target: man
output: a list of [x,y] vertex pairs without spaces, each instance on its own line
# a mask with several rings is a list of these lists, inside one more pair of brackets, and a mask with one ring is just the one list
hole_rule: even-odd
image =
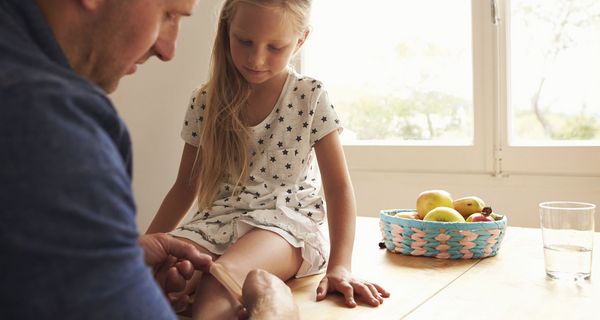
[[[212,260],[191,247],[164,234],[139,237],[134,220],[135,208],[131,187],[131,146],[127,129],[105,94],[115,90],[121,77],[135,72],[137,66],[154,55],[165,62],[173,58],[180,19],[191,14],[197,0],[1,0],[0,5],[0,285],[0,319],[175,319],[174,314],[164,294],[181,290],[194,268],[207,272]],[[249,313],[259,318],[263,316],[254,301],[273,301],[276,294],[282,296],[287,307],[283,312],[293,312],[289,291],[265,272],[253,272],[244,285],[244,298]],[[184,297],[171,302],[177,307],[186,302]],[[279,311],[278,307],[267,303],[266,310]]]

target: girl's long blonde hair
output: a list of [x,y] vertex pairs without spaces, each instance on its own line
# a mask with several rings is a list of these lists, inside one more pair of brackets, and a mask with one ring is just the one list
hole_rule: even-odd
[[249,84],[238,71],[235,67],[230,53],[229,36],[229,27],[236,12],[237,5],[242,2],[264,7],[279,7],[287,15],[285,21],[290,21],[296,27],[298,32],[302,33],[307,30],[310,12],[311,0],[226,0],[222,8],[220,16],[212,53],[209,82],[198,92],[207,94],[203,122],[203,127],[197,154],[193,169],[193,177],[199,185],[198,204],[200,210],[209,208],[217,196],[222,182],[226,180],[234,185],[233,195],[239,193],[240,186],[246,182],[249,170],[249,158],[248,141],[250,133],[242,118],[242,111],[251,93],[251,89]]

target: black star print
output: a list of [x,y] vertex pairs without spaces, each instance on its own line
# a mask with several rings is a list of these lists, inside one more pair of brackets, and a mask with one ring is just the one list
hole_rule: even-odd
[[288,194],[291,194],[292,192],[291,188],[290,190],[289,188],[287,191]]
[[337,124],[339,124],[339,119],[336,119],[335,122]]
[[230,187],[229,186],[225,186],[225,190],[228,191],[230,190]]
[[304,190],[304,188],[305,187],[301,186],[300,185],[299,190]]
[[201,93],[202,95],[206,95],[207,93],[204,89]]
[[272,162],[276,162],[276,158],[274,157],[270,157],[270,161]]
[[285,198],[287,204],[288,203],[289,203],[291,199],[288,197]]
[[303,111],[301,110],[299,111],[298,112],[298,116],[302,116],[303,115]]
[[303,125],[304,128],[307,128],[309,124],[306,122],[304,122]]
[[299,143],[302,139],[301,136],[297,136],[296,139]]
[[265,127],[265,129],[270,129],[271,125],[270,127],[270,124],[266,124]]
[[252,167],[253,166],[253,162],[250,162],[249,165],[249,167]]
[[259,139],[258,141],[259,142],[257,143],[262,145],[264,142],[264,140],[263,139]]
[[205,104],[202,104],[201,107],[202,110],[205,110],[206,106]]
[[192,97],[192,103],[195,102],[196,98],[194,97]]
[[277,143],[277,144],[280,149],[283,145],[283,144],[281,141]]
[[299,97],[301,97],[301,99],[305,99],[305,94],[303,94]]
[[317,87],[318,88],[320,89],[321,88],[321,84],[318,84]]
[[308,212],[307,216],[310,217],[312,217],[313,213],[312,212]]
[[184,124],[186,126],[188,126],[188,121],[185,121]]
[[192,132],[192,137],[196,137],[197,135],[197,133],[196,132]]
[[319,209],[320,208],[320,204],[316,204],[315,207],[317,209]]
[[190,105],[190,107],[193,111],[194,108],[194,105],[192,105],[194,104]]
[[309,115],[312,116],[314,115],[314,110],[310,110]]
[[288,104],[288,108],[291,108],[289,109],[293,108],[293,106],[290,102],[290,104]]
[[278,180],[279,179],[278,175],[274,175],[272,178],[275,180]]
[[289,126],[286,128],[288,132],[291,132],[293,128],[290,126]]
[[334,105],[332,104],[330,105],[332,109],[334,109]]
[[208,212],[205,212],[204,214],[204,218],[208,218],[210,216]]
[[203,121],[203,116],[201,116],[197,119],[201,122]]
[[288,150],[283,150],[282,153],[283,155],[287,155],[288,154]]
[[264,188],[268,188],[268,185],[266,183],[262,186],[264,186]]
[[266,168],[265,167],[261,167],[260,170],[263,174],[266,170]]
[[312,134],[316,134],[318,132],[316,128],[313,128],[311,131]]
[[299,90],[298,89],[298,87],[296,87],[292,90],[295,91]]
[[283,122],[284,121],[284,117],[280,116],[282,117],[279,117],[278,120],[279,122]]
[[251,181],[255,181],[255,177],[251,175],[250,178]]
[[295,211],[299,212],[299,208],[295,207],[297,208],[294,208]]
[[[295,150],[294,152],[296,157],[299,153],[298,150]],[[305,177],[305,179],[306,179],[306,178]]]
[[278,107],[275,112],[278,113],[280,112],[280,110]]
[[255,150],[253,150],[252,155],[252,156],[256,156],[256,154],[257,154]]
[[310,91],[313,91],[313,93],[316,89],[316,87],[314,87],[310,89],[312,90]]
[[291,164],[289,163],[287,163],[285,167],[287,168],[285,169],[291,169]]
[[327,121],[327,117],[323,116],[321,119],[322,122],[326,122]]
[[236,199],[237,202],[239,202],[243,199],[242,198],[238,196]]

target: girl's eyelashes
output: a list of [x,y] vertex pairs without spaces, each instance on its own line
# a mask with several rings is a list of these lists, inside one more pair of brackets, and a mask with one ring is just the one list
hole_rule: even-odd
[[282,50],[284,48],[281,48],[273,46],[270,45],[269,47],[269,51],[270,50],[274,52],[277,52]]
[[252,45],[252,41],[250,40],[246,40],[238,38],[239,43],[245,46],[250,46]]
[[[249,47],[253,45],[255,43],[251,40],[247,40],[239,37],[236,37],[237,40],[241,45]],[[273,52],[278,52],[284,49],[287,46],[282,46],[268,45],[268,49]]]

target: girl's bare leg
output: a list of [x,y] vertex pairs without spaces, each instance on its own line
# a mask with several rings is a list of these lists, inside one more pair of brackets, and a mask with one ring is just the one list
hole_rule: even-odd
[[[251,270],[259,268],[268,271],[285,281],[295,275],[302,262],[301,249],[293,247],[287,241],[277,234],[266,230],[258,229],[253,229],[242,237],[223,254],[217,261],[226,268],[233,278],[240,284],[244,283],[246,276]],[[192,311],[193,319],[237,319],[240,303],[236,301],[222,285],[209,274],[205,274],[196,289],[195,301]]]

